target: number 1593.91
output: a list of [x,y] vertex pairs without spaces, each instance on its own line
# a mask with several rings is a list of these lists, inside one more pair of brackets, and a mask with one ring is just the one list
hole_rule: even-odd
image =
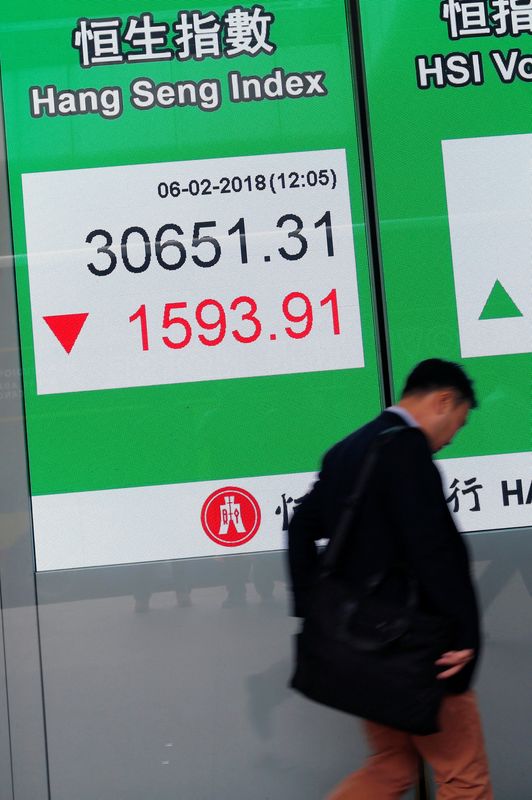
[[[307,294],[295,291],[285,296],[281,303],[282,319],[276,330],[265,330],[257,302],[251,296],[243,295],[234,298],[227,309],[216,299],[208,298],[201,301],[189,312],[189,304],[185,301],[165,303],[161,328],[168,333],[161,336],[163,344],[170,349],[177,350],[185,348],[195,337],[204,346],[213,347],[221,344],[228,335],[241,344],[250,344],[262,337],[275,341],[278,337],[287,336],[291,339],[305,339],[315,326],[315,307]],[[318,302],[322,309],[330,308],[329,312],[319,322],[320,326],[327,326],[335,336],[340,334],[339,310],[336,288],[332,290]],[[149,323],[146,305],[142,304],[129,318],[129,322],[139,326],[141,349],[148,352],[151,348],[151,320]]]

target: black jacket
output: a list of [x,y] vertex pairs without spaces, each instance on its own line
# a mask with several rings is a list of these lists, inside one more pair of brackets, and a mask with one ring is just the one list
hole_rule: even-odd
[[[469,557],[465,543],[455,526],[446,502],[438,469],[434,464],[427,439],[419,428],[410,428],[386,444],[378,460],[352,531],[352,538],[342,558],[342,572],[356,584],[364,578],[400,563],[405,564],[418,580],[422,607],[428,612],[438,614],[450,620],[453,631],[452,649],[473,648],[478,658],[480,643],[478,609],[470,574]],[[399,415],[385,410],[380,416],[335,445],[325,456],[317,482],[295,511],[289,527],[288,550],[295,616],[305,616],[305,604],[320,565],[316,541],[333,536],[346,498],[351,494],[368,448],[377,435],[388,428],[407,425]],[[474,661],[446,683],[450,692],[463,692],[469,687],[475,665]],[[398,603],[405,588],[391,580],[389,586],[390,593],[396,593]]]

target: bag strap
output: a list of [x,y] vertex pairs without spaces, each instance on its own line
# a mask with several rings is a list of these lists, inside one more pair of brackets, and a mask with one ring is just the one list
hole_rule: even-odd
[[324,553],[320,573],[325,574],[330,574],[339,562],[341,554],[346,543],[355,517],[376,465],[380,452],[384,446],[402,432],[410,430],[410,425],[398,425],[386,429],[377,435],[370,445],[364,459],[353,489],[345,502],[343,510],[336,528]]

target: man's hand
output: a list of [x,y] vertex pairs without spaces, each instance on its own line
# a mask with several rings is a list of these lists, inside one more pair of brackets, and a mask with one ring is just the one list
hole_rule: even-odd
[[445,653],[435,662],[437,666],[450,667],[437,675],[438,679],[446,679],[455,675],[474,658],[474,650],[470,649],[464,649],[466,650],[453,651],[449,651]]

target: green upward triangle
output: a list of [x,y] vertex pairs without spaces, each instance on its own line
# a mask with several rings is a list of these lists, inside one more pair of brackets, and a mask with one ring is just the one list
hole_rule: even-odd
[[498,279],[496,280],[479,318],[481,320],[518,317],[522,317],[523,314]]

